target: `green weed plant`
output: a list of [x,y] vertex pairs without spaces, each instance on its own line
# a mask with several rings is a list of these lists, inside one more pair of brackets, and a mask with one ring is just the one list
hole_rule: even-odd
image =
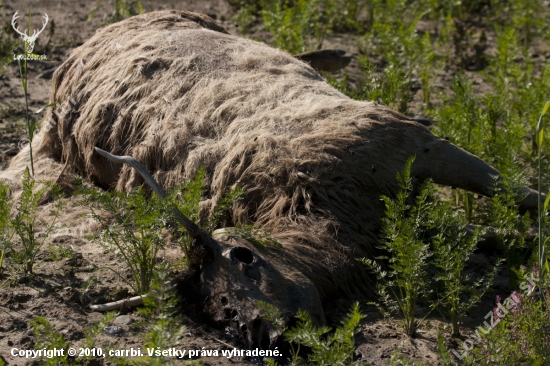
[[274,36],[274,45],[291,53],[300,53],[308,50],[321,48],[324,40],[327,36],[328,28],[321,19],[321,14],[319,10],[321,0],[296,0],[292,7],[288,2],[270,1],[265,1],[261,13],[265,28]]
[[[65,206],[65,202],[61,198],[63,194],[60,186],[46,181],[41,181],[37,182],[30,174],[28,169],[25,169],[22,179],[22,193],[15,205],[16,212],[14,217],[10,219],[9,225],[20,241],[18,246],[13,246],[13,261],[22,267],[22,273],[25,277],[32,274],[37,263],[37,258],[47,239],[55,227],[55,225]],[[51,217],[49,221],[38,217],[38,207],[41,199],[48,197],[52,202],[52,208],[50,212]],[[42,233],[40,237],[37,234],[38,228],[42,228]],[[38,182],[42,187],[36,188]],[[12,233],[10,237],[14,238]]]
[[330,84],[348,96],[357,100],[364,100],[373,101],[397,110],[404,113],[408,110],[408,106],[413,96],[410,90],[410,76],[398,65],[390,65],[379,74],[377,67],[368,58],[361,56],[359,60],[363,76],[358,86],[353,88],[349,86],[346,76],[340,81],[332,77],[327,80]]
[[[403,328],[409,336],[414,336],[419,325],[416,314],[417,304],[420,300],[431,300],[431,306],[425,317],[434,309],[440,309],[445,317],[449,316],[453,335],[460,336],[459,325],[470,309],[478,303],[490,287],[493,279],[499,268],[499,262],[484,275],[476,278],[466,272],[467,261],[472,255],[483,233],[479,228],[468,234],[466,218],[463,213],[449,202],[435,195],[435,187],[431,181],[425,181],[414,201],[414,205],[410,205],[413,190],[411,180],[410,169],[414,159],[410,158],[397,179],[400,189],[395,199],[383,197],[386,207],[386,217],[383,222],[381,250],[387,254],[374,260],[365,258],[361,260],[376,274],[378,281],[378,294],[384,307],[375,303],[384,315],[398,314],[403,320]],[[428,274],[431,266],[435,267],[435,275],[432,280],[428,280]],[[380,260],[387,261],[387,270]]]
[[2,75],[5,67],[11,62],[13,61],[13,57],[19,44],[18,40],[14,37],[14,33],[10,25],[6,23],[0,30],[0,75]]
[[[103,232],[93,238],[100,244],[104,246],[106,250],[116,252],[129,267],[133,281],[129,282],[119,271],[112,270],[137,293],[141,295],[148,292],[152,281],[155,267],[157,263],[157,257],[164,244],[163,240],[162,231],[168,219],[166,201],[156,196],[147,199],[143,186],[129,193],[121,192],[100,191],[95,189],[84,190],[85,195],[80,204],[90,208],[91,216],[101,224]],[[112,217],[112,221],[102,213],[106,212]]]
[[519,285],[519,280],[516,274],[523,262],[522,253],[527,246],[526,239],[530,225],[530,215],[528,212],[521,216],[518,214],[519,202],[525,197],[518,192],[525,182],[521,173],[517,172],[507,178],[504,174],[499,183],[499,187],[495,188],[495,195],[491,198],[487,221],[490,227],[490,231],[496,240],[505,257],[508,270],[509,286],[511,290],[517,290]]
[[8,252],[12,250],[13,239],[15,232],[11,226],[10,217],[11,212],[13,204],[10,199],[9,195],[9,191],[10,187],[0,183],[0,275],[2,275],[6,266],[4,261]]
[[[262,316],[269,322],[281,333],[290,344],[292,349],[290,364],[295,365],[338,366],[345,366],[354,364],[354,358],[355,344],[354,339],[359,323],[364,317],[359,310],[359,304],[354,304],[346,317],[342,322],[341,326],[334,329],[326,326],[315,326],[310,316],[307,312],[300,310],[296,313],[297,323],[295,326],[289,329],[286,325],[279,310],[272,305],[259,301],[258,305],[262,310]],[[306,360],[300,356],[300,347],[307,347],[310,351]],[[278,365],[273,359],[267,359],[267,365]]]
[[67,339],[54,328],[49,321],[42,317],[36,317],[30,320],[30,324],[33,330],[33,339],[35,343],[34,347],[36,351],[45,349],[50,351],[61,350],[63,355],[58,354],[53,357],[41,357],[41,364],[48,366],[69,365],[69,359],[67,356],[67,351],[71,344],[69,340]]
[[436,269],[436,275],[434,280],[441,284],[441,290],[437,292],[438,301],[433,305],[443,309],[444,316],[449,316],[453,337],[460,337],[459,327],[462,320],[473,306],[477,305],[483,296],[493,284],[493,280],[499,269],[500,261],[490,271],[480,278],[474,279],[471,273],[465,271],[467,262],[473,253],[484,232],[480,227],[474,229],[472,234],[468,236],[467,223],[463,214],[448,202],[438,202],[434,204],[428,226],[435,234],[431,239],[434,254],[432,259]]
[[[155,270],[154,280],[153,280],[150,291],[144,301],[144,306],[137,311],[151,324],[148,331],[143,338],[144,345],[147,349],[162,350],[167,349],[175,345],[184,343],[184,334],[186,327],[182,325],[183,319],[180,313],[180,301],[175,288],[169,281],[168,271],[168,267],[164,266]],[[154,365],[178,365],[182,364],[192,366],[199,366],[204,364],[199,360],[190,360],[184,361],[180,359],[158,355],[149,356],[148,352],[145,356],[138,359],[133,358],[125,361],[132,363],[130,364],[153,366]],[[117,364],[121,364],[119,359],[112,359]]]
[[[407,202],[413,190],[410,171],[414,158],[409,158],[402,172],[397,174],[397,179],[400,189],[395,199],[382,195],[386,208],[386,216],[383,220],[381,235],[382,239],[379,248],[388,254],[379,257],[375,260],[366,258],[361,259],[363,263],[374,272],[378,280],[378,293],[380,300],[385,306],[389,312],[380,307],[384,314],[399,314],[403,320],[403,329],[407,335],[412,336],[416,334],[418,323],[415,314],[417,302],[421,296],[427,296],[431,291],[426,278],[428,267],[428,260],[431,256],[428,244],[423,241],[424,225],[430,210],[429,193],[429,187],[425,185],[416,198],[413,207]],[[381,260],[387,261],[389,269],[384,269]]]

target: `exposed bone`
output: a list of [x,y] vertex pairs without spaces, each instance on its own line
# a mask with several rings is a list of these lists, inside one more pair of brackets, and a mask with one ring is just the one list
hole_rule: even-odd
[[[91,310],[101,312],[121,309],[126,307],[127,308],[139,306],[143,304],[143,299],[147,297],[147,294],[137,296],[127,299],[121,300],[104,304],[91,305],[89,306]],[[172,281],[168,281],[163,284],[166,285],[170,285]]]
[[99,305],[91,305],[89,306],[91,310],[99,312],[103,312],[121,309],[122,308],[127,308],[139,306],[143,304],[143,299],[146,295],[137,296],[127,299],[117,301]]

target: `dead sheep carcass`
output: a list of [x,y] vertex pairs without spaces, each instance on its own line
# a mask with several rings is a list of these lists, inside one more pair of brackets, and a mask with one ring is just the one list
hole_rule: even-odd
[[[244,240],[223,232],[213,238],[197,234],[197,247],[207,248],[192,282],[194,299],[212,321],[233,325],[251,345],[271,346],[277,336],[262,320],[255,301],[266,301],[281,309],[287,318],[301,308],[310,312],[317,323],[325,322],[323,306],[341,296],[366,295],[372,288],[372,277],[356,258],[373,256],[384,209],[380,195],[392,196],[397,192],[396,172],[400,171],[409,157],[417,155],[411,172],[417,182],[431,177],[435,182],[490,196],[496,170],[476,157],[434,135],[425,127],[403,115],[375,103],[352,100],[333,88],[307,64],[265,44],[230,35],[207,16],[183,11],[160,11],[137,16],[98,30],[92,38],[73,52],[54,74],[50,101],[71,101],[65,109],[50,111],[34,144],[36,155],[60,161],[104,188],[130,189],[144,182],[131,166],[114,163],[94,152],[95,146],[116,155],[127,155],[137,159],[165,189],[192,178],[200,167],[205,166],[208,176],[206,210],[213,207],[231,189],[238,186],[246,190],[246,199],[234,206],[230,224],[250,223],[270,231],[283,248],[256,247]],[[12,168],[28,158],[25,151],[12,161]]]

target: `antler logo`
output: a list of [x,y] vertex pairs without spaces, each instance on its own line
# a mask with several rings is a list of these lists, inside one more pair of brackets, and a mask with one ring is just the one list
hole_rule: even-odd
[[42,17],[46,20],[43,23],[43,28],[38,31],[33,29],[33,34],[30,36],[28,35],[26,30],[23,32],[19,31],[17,24],[16,26],[16,21],[18,18],[18,12],[17,10],[12,19],[11,25],[16,32],[21,35],[23,39],[27,46],[27,50],[26,53],[32,53],[36,40],[45,28],[47,24],[49,19],[47,13]]

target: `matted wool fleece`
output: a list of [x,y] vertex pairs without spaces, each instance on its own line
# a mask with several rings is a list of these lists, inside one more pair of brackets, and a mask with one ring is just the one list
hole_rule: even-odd
[[143,182],[130,167],[112,164],[93,152],[95,145],[114,154],[134,156],[150,171],[165,189],[192,178],[200,166],[206,167],[208,178],[205,206],[211,207],[232,188],[240,186],[247,192],[245,200],[234,207],[231,224],[242,222],[269,229],[282,245],[281,259],[297,267],[313,281],[322,297],[337,290],[358,294],[372,288],[369,274],[356,259],[374,255],[384,208],[379,195],[396,193],[395,174],[417,147],[433,138],[429,131],[406,117],[373,103],[354,101],[333,88],[308,65],[281,51],[255,41],[229,35],[209,17],[181,11],[160,11],[137,16],[100,29],[90,40],[75,50],[55,73],[50,101],[64,101],[69,97],[77,103],[69,113],[48,114],[58,125],[39,135],[36,146],[38,153],[55,157],[102,186],[128,190]]

